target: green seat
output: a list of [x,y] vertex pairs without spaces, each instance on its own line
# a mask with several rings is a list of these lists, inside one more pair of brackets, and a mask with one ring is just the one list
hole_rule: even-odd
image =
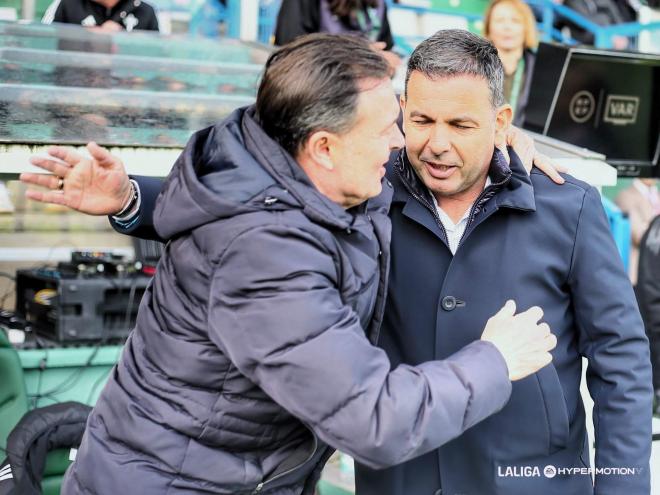
[[4,453],[6,447],[7,437],[13,428],[28,410],[28,402],[27,393],[23,376],[23,370],[17,353],[13,347],[9,342],[4,331],[0,331],[0,377],[2,377],[2,386],[0,386],[0,447]]
[[[35,22],[40,22],[49,6],[50,6],[53,0],[36,0],[34,7],[34,17],[32,20]],[[0,3],[0,7],[7,7],[15,9],[17,13],[19,19],[23,18],[22,5],[22,0],[2,0]]]
[[[9,434],[15,426],[28,410],[29,406],[23,371],[17,352],[8,340],[4,331],[0,330],[0,376],[2,380],[0,388],[0,448],[2,453],[0,460],[4,455]],[[58,449],[48,453],[42,484],[43,495],[59,495],[64,472],[70,463],[69,458],[69,449]]]

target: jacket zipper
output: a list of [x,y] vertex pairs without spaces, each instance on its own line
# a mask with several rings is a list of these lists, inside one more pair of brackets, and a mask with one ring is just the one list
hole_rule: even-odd
[[405,179],[400,172],[397,167],[395,170],[408,192],[419,202],[429,210],[432,214],[437,224],[440,228],[444,237],[447,246],[449,242],[446,230],[440,219],[436,209],[431,205],[422,197],[412,190],[412,188]]
[[308,430],[312,433],[314,440],[314,447],[311,454],[303,461],[297,465],[265,481],[260,482],[255,488],[252,493],[254,495],[259,494],[262,490],[267,485],[293,472],[298,469],[309,461],[315,456],[318,449],[318,440],[316,434],[306,425],[305,425]]
[[[440,219],[436,209],[431,205],[425,199],[414,192],[397,167],[395,167],[395,170],[407,190],[413,197],[430,211],[435,219],[443,234],[446,242],[448,245],[448,237],[445,228]],[[509,174],[497,183],[493,183],[487,188],[483,190],[472,205],[465,230],[460,239],[457,247],[460,247],[470,226],[474,220],[474,216],[476,215],[476,209],[482,199],[492,188],[504,185],[510,178],[512,174]]]
[[460,247],[467,232],[474,219],[476,209],[480,202],[486,194],[488,192],[494,188],[499,187],[506,183],[510,179],[511,175],[509,174],[498,183],[494,183],[482,191],[473,204],[471,208],[466,227],[459,241],[457,248]]

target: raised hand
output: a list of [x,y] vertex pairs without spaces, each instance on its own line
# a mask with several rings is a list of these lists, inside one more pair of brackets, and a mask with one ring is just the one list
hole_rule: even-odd
[[52,173],[52,175],[24,173],[20,175],[20,180],[26,184],[47,187],[49,191],[28,190],[25,195],[30,199],[46,203],[60,204],[81,212],[94,215],[109,215],[118,213],[130,199],[132,192],[130,181],[121,160],[93,142],[86,145],[92,159],[83,156],[73,150],[58,146],[53,146],[47,150],[49,158],[31,157],[30,163]]
[[[514,126],[510,126],[506,135],[506,145],[511,146],[521,160],[523,165],[529,173],[534,165],[536,166],[557,184],[562,184],[566,181],[560,176],[560,172],[568,172],[566,168],[556,163],[549,157],[537,151],[532,138],[524,131]],[[506,147],[499,147],[500,151],[507,155]]]

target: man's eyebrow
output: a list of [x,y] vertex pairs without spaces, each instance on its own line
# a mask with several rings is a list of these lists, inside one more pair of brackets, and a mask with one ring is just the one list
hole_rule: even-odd
[[415,117],[422,117],[428,120],[434,120],[422,112],[417,110],[413,110],[410,115],[410,117],[414,118]]
[[453,124],[460,123],[464,123],[468,122],[473,124],[478,125],[478,122],[473,118],[469,116],[465,115],[459,115],[447,120],[448,123]]

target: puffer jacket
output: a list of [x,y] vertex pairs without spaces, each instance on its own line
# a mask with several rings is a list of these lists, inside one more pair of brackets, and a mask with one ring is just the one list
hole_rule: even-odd
[[437,447],[505,405],[511,389],[504,360],[491,343],[477,341],[445,361],[391,369],[386,353],[374,346],[382,318],[389,259],[390,223],[387,215],[392,192],[387,184],[378,198],[346,211],[318,192],[295,161],[262,132],[250,109],[241,109],[220,124],[194,134],[165,183],[154,212],[154,225],[162,239],[169,239],[155,277],[142,302],[137,321],[122,356],[91,415],[76,461],[67,473],[63,494],[133,494],[211,493],[299,495],[312,493],[331,446],[348,452],[366,465],[381,467],[397,463]]
[[649,339],[653,374],[653,384],[657,395],[660,390],[660,215],[651,222],[640,243],[638,281],[636,292],[647,335]]

